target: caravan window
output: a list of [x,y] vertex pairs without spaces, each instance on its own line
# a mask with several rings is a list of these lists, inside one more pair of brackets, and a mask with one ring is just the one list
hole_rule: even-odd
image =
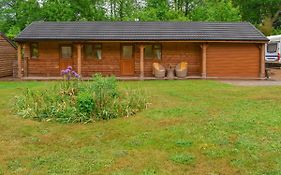
[[269,53],[273,53],[277,52],[277,43],[269,43],[267,46],[267,52]]

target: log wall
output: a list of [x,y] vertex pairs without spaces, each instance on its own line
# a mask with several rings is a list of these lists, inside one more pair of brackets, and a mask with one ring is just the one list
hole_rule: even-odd
[[[207,49],[206,56],[207,64],[206,68],[207,72],[207,77],[252,77],[256,78],[259,76],[260,66],[260,55],[259,44],[228,43],[209,43]],[[202,48],[199,46],[203,43],[175,42],[165,42],[160,44],[162,45],[162,59],[158,60],[144,59],[144,77],[152,76],[152,62],[158,62],[167,68],[170,64],[173,67],[182,61],[188,62],[188,74],[194,76],[201,76],[202,70]],[[39,42],[39,58],[34,59],[30,58],[30,43],[25,43],[25,59],[27,59],[27,66],[28,76],[59,76],[62,68],[60,62],[60,45],[67,44],[71,44],[73,47],[73,52],[72,65],[76,71],[77,69],[77,50],[76,43],[66,42]],[[82,51],[81,69],[83,77],[91,76],[96,73],[101,73],[105,75],[112,75],[121,76],[120,67],[121,47],[119,42],[103,42],[102,45],[102,60],[90,59],[86,59]],[[133,76],[140,76],[140,44],[134,44],[134,48],[135,70]],[[144,45],[149,43],[141,43]]]
[[13,47],[0,33],[0,77],[11,76],[13,75],[13,65],[17,58],[17,52],[15,47]]

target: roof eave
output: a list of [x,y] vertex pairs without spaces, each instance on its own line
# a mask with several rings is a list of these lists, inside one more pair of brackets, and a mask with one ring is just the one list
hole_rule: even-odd
[[128,41],[139,42],[156,41],[158,42],[163,41],[163,42],[167,41],[171,42],[172,41],[186,41],[193,42],[191,41],[200,42],[220,42],[224,41],[229,42],[233,41],[234,42],[240,42],[238,41],[245,42],[255,42],[266,43],[270,41],[270,40],[266,38],[264,39],[242,39],[244,40],[238,39],[90,39],[72,38],[15,38],[16,43],[17,42],[40,41],[80,41],[115,41],[113,42],[123,41],[121,42]]
[[10,43],[10,45],[16,49],[17,49],[17,45],[4,34],[5,33],[0,32],[0,36],[2,36],[6,41]]

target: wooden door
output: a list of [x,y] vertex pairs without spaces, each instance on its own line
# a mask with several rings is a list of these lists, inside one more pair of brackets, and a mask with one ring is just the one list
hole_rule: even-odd
[[60,71],[63,70],[64,70],[69,66],[71,66],[73,69],[73,49],[71,45],[61,45],[60,48],[60,63],[59,61],[60,67]]
[[125,45],[121,45],[121,57],[120,61],[121,75],[125,75],[127,76],[134,75],[134,46],[131,44],[127,44]]

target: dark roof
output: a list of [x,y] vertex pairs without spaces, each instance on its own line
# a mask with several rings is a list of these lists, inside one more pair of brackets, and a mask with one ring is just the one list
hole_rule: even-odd
[[7,37],[4,33],[0,32],[0,36],[1,36],[8,42],[16,49],[17,49],[17,47],[15,43]]
[[97,40],[101,41],[105,40],[118,41],[122,40],[135,41],[146,41],[151,40],[155,41],[182,40],[209,40],[213,41],[216,40],[223,41],[221,40],[234,41],[268,41],[268,39],[258,30],[251,24],[247,22],[34,22],[27,27],[16,37],[15,41],[40,40]]

